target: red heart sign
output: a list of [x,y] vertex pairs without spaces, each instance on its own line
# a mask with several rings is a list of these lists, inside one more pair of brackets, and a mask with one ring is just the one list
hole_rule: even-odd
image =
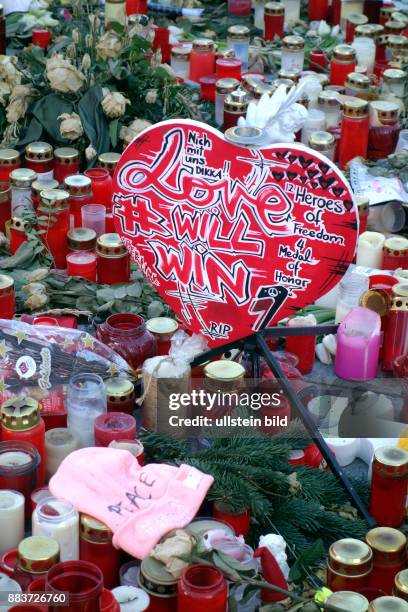
[[246,148],[227,142],[221,133],[201,123],[186,120],[165,121],[147,129],[130,144],[122,156],[115,173],[113,202],[116,226],[133,259],[170,306],[194,332],[202,332],[211,347],[241,338],[268,326],[314,301],[338,283],[354,256],[358,223],[349,186],[342,173],[325,157],[300,145],[275,145],[262,148]]

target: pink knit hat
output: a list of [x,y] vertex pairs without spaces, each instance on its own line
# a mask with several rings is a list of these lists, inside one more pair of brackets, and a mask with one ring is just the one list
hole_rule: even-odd
[[50,492],[56,497],[70,501],[78,511],[92,515],[107,525],[114,533],[113,544],[137,558],[143,559],[161,538],[170,530],[184,527],[193,519],[213,482],[213,478],[188,465],[177,467],[164,464],[152,464],[140,466],[134,456],[128,451],[111,448],[85,448],[73,452],[65,458],[49,483]]

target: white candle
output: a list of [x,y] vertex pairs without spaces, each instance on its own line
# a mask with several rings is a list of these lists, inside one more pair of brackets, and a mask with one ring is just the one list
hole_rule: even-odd
[[0,466],[11,467],[16,467],[25,465],[32,462],[31,455],[22,451],[8,451],[0,454]]
[[146,611],[151,601],[148,594],[143,589],[132,586],[120,586],[111,590],[116,600],[120,605],[120,612],[141,612]]
[[81,440],[79,436],[75,431],[69,430],[66,428],[55,428],[47,431],[45,435],[46,465],[46,477],[49,478],[54,475],[62,461],[67,455],[81,447]]
[[373,40],[369,38],[363,37],[357,37],[353,39],[352,45],[356,52],[357,57],[358,65],[367,69],[367,73],[369,74],[373,73],[374,69],[375,58],[376,50],[376,46]]
[[23,495],[19,492],[11,490],[0,490],[0,554],[10,548],[15,548],[24,537],[24,509],[25,499]]
[[312,109],[308,112],[308,116],[305,124],[302,130],[302,143],[307,145],[310,137],[312,133],[319,131],[325,131],[326,125],[325,113],[316,109]]
[[356,264],[359,266],[366,266],[372,268],[381,269],[383,256],[383,246],[385,238],[382,233],[366,231],[359,236],[358,242]]
[[69,502],[50,497],[37,506],[34,511],[32,517],[32,534],[36,536],[45,536],[50,537],[57,541],[60,547],[60,560],[62,561],[79,559],[79,514]]
[[[14,604],[7,604],[7,594],[22,593],[22,589],[20,585],[14,580],[4,573],[0,573],[0,594],[1,600],[0,606],[0,612],[7,612]],[[3,603],[7,605],[1,605]]]
[[300,0],[283,0],[284,8],[285,12],[284,15],[285,23],[285,27],[295,22],[299,21],[300,17]]

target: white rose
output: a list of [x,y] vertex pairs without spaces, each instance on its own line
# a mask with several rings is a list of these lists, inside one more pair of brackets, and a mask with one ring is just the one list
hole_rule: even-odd
[[61,54],[57,54],[46,61],[46,75],[52,89],[64,93],[75,93],[79,91],[83,85],[86,79],[82,72],[72,65],[70,61],[63,58]]
[[108,31],[99,38],[96,44],[96,52],[98,57],[105,60],[109,59],[113,59],[117,58],[120,54],[122,45],[119,35],[112,31]]
[[9,103],[6,109],[6,115],[8,123],[16,123],[19,119],[23,117],[27,111],[30,102],[33,94],[33,90],[30,86],[22,85],[16,85],[12,90],[9,101]]
[[82,59],[81,66],[82,70],[86,71],[87,73],[91,66],[91,59],[89,54],[87,53],[85,53]]
[[83,133],[83,129],[80,117],[77,113],[64,113],[57,118],[61,121],[60,126],[60,132],[62,137],[69,140],[75,140],[79,138]]
[[146,95],[145,98],[146,103],[150,104],[154,104],[157,101],[158,93],[156,89],[152,89],[148,90]]
[[7,96],[11,93],[11,89],[9,85],[5,82],[0,81],[0,104],[4,106],[6,104],[6,100]]
[[133,141],[141,132],[152,124],[152,123],[146,120],[142,119],[136,119],[127,127],[123,126],[120,131],[120,138],[127,144]]
[[130,100],[124,97],[121,93],[117,92],[110,92],[106,94],[101,103],[104,112],[107,117],[112,118],[117,118],[123,116],[125,113],[127,103],[130,104]]
[[0,55],[0,81],[6,82],[8,85],[12,87],[21,83],[21,74],[16,67],[18,60],[17,56],[12,56]]
[[85,156],[87,161],[91,161],[96,157],[97,153],[97,152],[93,146],[91,145],[89,145],[85,150]]

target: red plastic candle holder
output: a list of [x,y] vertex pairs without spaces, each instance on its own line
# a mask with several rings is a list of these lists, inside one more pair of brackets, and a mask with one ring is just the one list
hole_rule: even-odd
[[0,488],[15,490],[23,494],[25,498],[25,510],[26,518],[31,517],[31,493],[38,486],[39,478],[39,468],[41,460],[38,450],[31,444],[27,442],[15,441],[2,441],[0,444]]
[[213,566],[205,565],[193,565],[184,570],[178,584],[178,592],[177,611],[180,612],[213,612],[225,612],[228,595],[228,589],[226,581],[221,571]]
[[234,531],[237,536],[242,535],[245,537],[247,536],[250,528],[250,514],[248,510],[238,513],[233,513],[228,511],[221,502],[215,502],[213,505],[213,516],[215,519],[223,521],[230,525],[234,530]]
[[[103,575],[101,571],[95,564],[80,560],[75,561],[67,561],[56,564],[49,570],[46,579],[46,591],[57,594],[68,593],[69,599],[69,604],[64,606],[64,612],[99,612],[100,608],[100,599],[103,588]],[[49,607],[49,612],[59,612],[61,608],[57,605],[53,607],[52,603]]]
[[95,446],[100,447],[107,447],[111,441],[121,439],[128,439],[133,440],[136,436],[136,421],[133,416],[122,412],[115,412],[100,415],[96,418],[94,423],[95,441]]
[[108,170],[103,168],[94,168],[85,170],[84,175],[90,178],[93,197],[93,203],[102,204],[106,207],[107,211],[111,211],[112,207],[112,179]]
[[109,346],[125,359],[135,370],[142,366],[143,362],[148,358],[154,356],[156,347],[156,342],[154,337],[147,329],[143,318],[138,315],[129,313],[110,315],[104,323],[99,326],[96,333],[98,339]]

